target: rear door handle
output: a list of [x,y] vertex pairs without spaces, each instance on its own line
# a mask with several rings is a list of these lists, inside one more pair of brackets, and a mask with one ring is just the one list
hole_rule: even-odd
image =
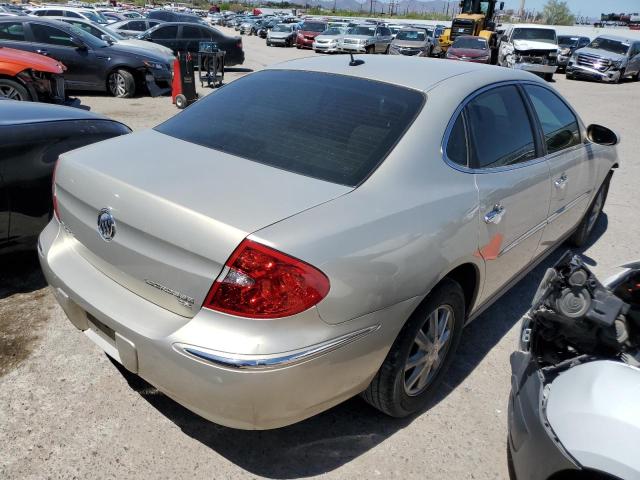
[[48,51],[44,49],[38,49],[37,48],[36,53],[43,55],[48,56]]
[[484,217],[485,223],[490,224],[497,224],[501,221],[504,214],[505,214],[506,210],[501,204],[496,204],[491,211],[487,213]]
[[563,173],[554,183],[555,187],[559,189],[563,189],[567,186],[568,179],[567,175]]

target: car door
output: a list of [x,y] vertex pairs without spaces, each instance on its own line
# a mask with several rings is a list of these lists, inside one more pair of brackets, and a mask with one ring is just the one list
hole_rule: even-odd
[[627,70],[627,73],[637,74],[640,70],[640,42],[636,42],[631,45],[630,52],[629,66]]
[[170,48],[175,55],[179,49],[180,44],[178,41],[178,25],[161,25],[148,33],[149,37],[153,42]]
[[526,84],[524,89],[531,103],[544,138],[545,157],[550,170],[550,188],[551,194],[547,226],[539,247],[540,253],[556,244],[569,234],[581,220],[588,206],[595,186],[596,173],[596,165],[588,160],[587,146],[581,137],[580,125],[576,116],[563,100],[550,89],[542,85]]
[[481,302],[490,298],[498,292],[533,260],[547,220],[550,190],[549,169],[544,157],[531,115],[522,93],[516,85],[504,85],[483,90],[470,100],[463,109],[470,145],[470,166],[475,175],[479,198],[479,232],[478,253],[486,262],[486,271],[484,287],[480,297]]
[[61,61],[67,68],[64,74],[66,88],[70,89],[77,88],[81,89],[88,88],[94,89],[99,87],[102,79],[99,61],[89,46],[79,46],[69,33],[54,26],[33,22],[29,22],[29,26],[31,43],[30,47],[32,51]]
[[205,35],[204,29],[195,24],[191,25],[182,25],[180,29],[179,40],[179,49],[195,53],[199,52],[199,43],[202,41],[211,41],[211,35]]

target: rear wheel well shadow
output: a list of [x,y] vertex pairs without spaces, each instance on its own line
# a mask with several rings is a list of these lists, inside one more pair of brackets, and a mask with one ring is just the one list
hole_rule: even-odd
[[477,296],[477,291],[479,283],[479,273],[477,267],[471,263],[466,263],[457,267],[447,274],[445,277],[455,281],[462,287],[465,298],[465,311],[467,316],[468,316]]

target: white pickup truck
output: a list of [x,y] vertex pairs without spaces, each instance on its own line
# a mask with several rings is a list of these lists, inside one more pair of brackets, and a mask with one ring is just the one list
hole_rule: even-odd
[[556,32],[553,28],[537,26],[518,26],[510,26],[501,38],[498,55],[498,64],[505,67],[526,70],[544,76],[545,80],[551,81],[558,67],[558,46]]

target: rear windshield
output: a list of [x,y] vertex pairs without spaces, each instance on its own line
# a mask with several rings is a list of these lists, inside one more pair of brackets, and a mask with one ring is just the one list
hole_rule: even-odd
[[292,172],[343,185],[355,186],[362,182],[384,159],[409,126],[420,110],[424,101],[423,93],[401,87],[354,77],[323,73],[282,70],[269,70],[256,73],[230,83],[214,94],[210,94],[156,128],[161,133],[193,143]]

